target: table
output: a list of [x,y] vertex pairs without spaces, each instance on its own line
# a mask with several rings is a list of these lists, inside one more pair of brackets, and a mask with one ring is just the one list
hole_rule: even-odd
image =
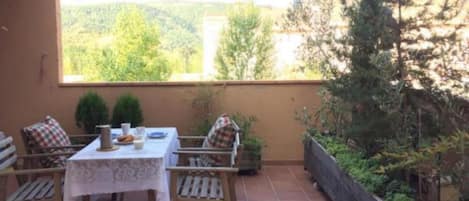
[[[99,152],[95,150],[101,145],[98,138],[67,160],[64,190],[64,201],[78,200],[82,195],[113,193],[130,191],[155,190],[157,193],[157,201],[169,201],[169,172],[164,169],[169,166],[176,166],[178,158],[173,152],[179,148],[179,143],[177,129],[173,128],[146,128],[146,133],[151,133],[156,131],[169,133],[166,137],[161,139],[146,139],[143,149],[137,151],[133,145],[121,145],[118,150],[110,152]],[[121,129],[113,129],[111,133],[122,133]],[[131,133],[136,132],[132,128]]]

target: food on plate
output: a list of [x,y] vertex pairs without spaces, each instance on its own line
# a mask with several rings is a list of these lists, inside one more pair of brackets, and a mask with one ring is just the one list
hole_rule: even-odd
[[132,135],[122,135],[124,136],[120,136],[117,138],[118,142],[133,142],[134,138],[134,136]]

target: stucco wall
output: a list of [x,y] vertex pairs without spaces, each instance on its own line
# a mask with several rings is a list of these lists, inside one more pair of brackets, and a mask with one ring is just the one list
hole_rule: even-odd
[[[115,100],[120,94],[129,92],[139,97],[144,111],[145,126],[174,126],[178,128],[180,134],[187,134],[194,125],[194,118],[195,112],[192,106],[192,100],[197,93],[197,86],[188,84],[176,85],[160,85],[156,84],[138,85],[127,85],[73,86],[64,86],[59,84],[60,48],[57,20],[56,5],[55,0],[1,0],[0,8],[0,129],[13,136],[17,145],[23,150],[19,129],[42,119],[48,114],[54,116],[62,125],[68,133],[81,133],[80,129],[75,126],[74,119],[74,112],[79,97],[88,90],[94,90],[104,97],[111,108],[114,104]],[[318,107],[319,99],[316,95],[320,82],[261,82],[259,83],[243,84],[235,83],[215,86],[220,92],[216,108],[217,112],[240,112],[247,115],[255,115],[259,120],[254,129],[265,141],[267,146],[264,151],[264,159],[269,161],[302,160],[303,154],[301,139],[302,128],[294,119],[294,111],[306,106],[313,109]]]

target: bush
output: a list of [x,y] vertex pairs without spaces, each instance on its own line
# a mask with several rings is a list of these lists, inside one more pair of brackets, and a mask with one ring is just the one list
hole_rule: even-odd
[[245,150],[247,150],[254,154],[256,156],[260,156],[262,152],[263,145],[263,141],[259,138],[255,137],[251,137],[244,139],[242,142],[243,145]]
[[121,122],[122,123],[131,123],[132,126],[138,126],[142,124],[143,120],[142,109],[141,111],[140,104],[138,98],[130,94],[126,94],[119,97],[113,110],[112,121],[113,128],[114,127],[120,127]]
[[245,150],[248,150],[254,154],[258,156],[260,156],[262,151],[263,145],[263,141],[259,138],[255,136],[253,136],[252,126],[257,120],[258,119],[254,116],[244,116],[244,115],[240,113],[236,113],[232,115],[229,117],[240,127],[241,131],[241,136],[240,136]]
[[108,122],[108,109],[104,101],[97,93],[93,92],[88,92],[80,98],[78,104],[76,108],[75,117],[77,127],[83,128],[86,133],[90,134],[95,133],[95,129],[96,125],[107,124]]
[[337,138],[332,136],[327,136],[315,133],[311,133],[314,134],[314,139],[318,141],[326,150],[330,154],[335,157],[337,162],[340,167],[359,183],[361,183],[366,190],[386,199],[384,201],[401,201],[414,200],[408,196],[411,194],[410,188],[405,184],[399,181],[391,179],[386,175],[376,173],[378,169],[379,165],[378,161],[374,159],[369,159],[365,158],[363,153],[353,150],[346,144],[342,142]]

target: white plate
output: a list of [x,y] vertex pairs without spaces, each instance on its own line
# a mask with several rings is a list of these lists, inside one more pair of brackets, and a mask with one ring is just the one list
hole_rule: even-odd
[[154,139],[165,138],[168,134],[169,133],[162,132],[151,132],[153,133],[149,133],[147,136],[150,138],[156,138]]
[[114,139],[113,142],[114,144],[119,145],[128,145],[133,144],[133,141],[129,142],[120,142],[116,139]]

